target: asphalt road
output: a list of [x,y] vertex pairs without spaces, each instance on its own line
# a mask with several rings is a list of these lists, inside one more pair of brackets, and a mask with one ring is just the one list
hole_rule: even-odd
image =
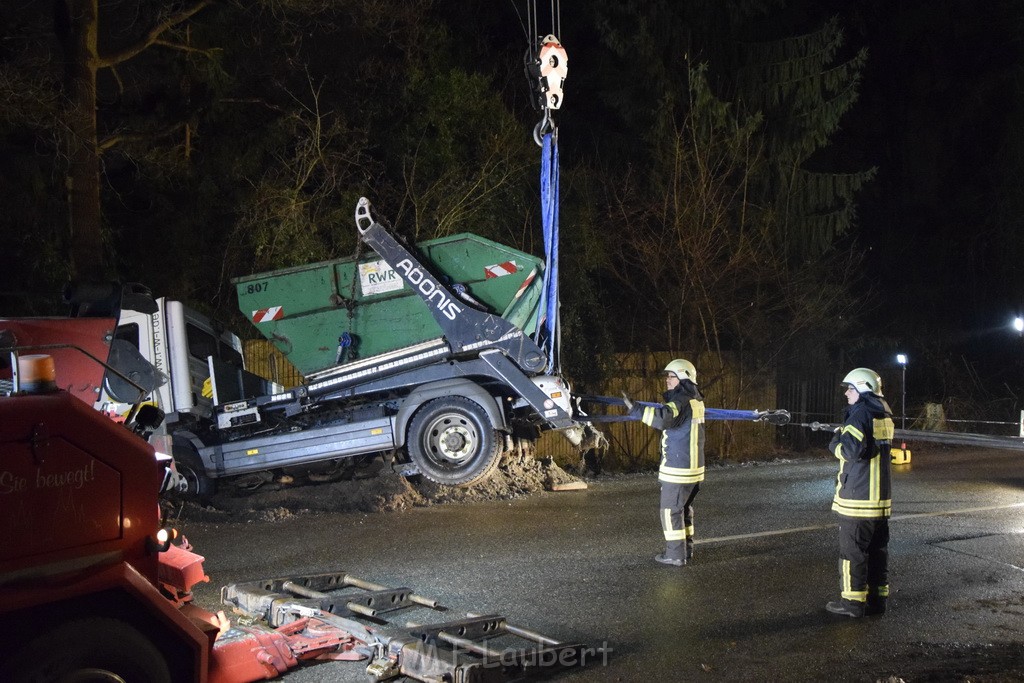
[[[224,583],[338,570],[383,584],[409,586],[451,608],[443,618],[458,618],[468,611],[505,614],[509,622],[593,648],[586,667],[558,674],[558,681],[753,680],[806,681],[873,681],[890,676],[914,680],[958,680],[957,671],[981,680],[1022,680],[1024,633],[1024,452],[915,447],[911,465],[894,469],[894,515],[891,522],[890,609],[885,617],[854,620],[825,613],[824,603],[838,596],[836,521],[829,508],[837,465],[831,458],[710,469],[695,504],[697,540],[694,562],[683,568],[663,567],[652,560],[662,545],[656,512],[658,487],[654,474],[598,479],[585,491],[540,494],[519,500],[416,509],[395,513],[298,515],[276,522],[185,524],[183,531],[206,560],[212,583],[196,589],[198,602],[212,608]],[[295,669],[283,677],[288,683],[367,680],[360,663],[327,662]],[[414,621],[440,620],[416,613]]]

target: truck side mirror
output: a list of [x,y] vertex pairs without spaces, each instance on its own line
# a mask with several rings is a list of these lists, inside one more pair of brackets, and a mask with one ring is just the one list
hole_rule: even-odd
[[156,406],[151,404],[145,404],[140,406],[134,418],[128,426],[137,434],[143,438],[147,438],[154,430],[162,424],[165,418],[165,414],[163,410]]
[[167,382],[167,377],[142,356],[138,348],[126,340],[115,339],[111,342],[108,360],[108,364],[141,388],[141,395],[140,389],[111,372],[107,372],[105,386],[108,394],[117,401],[127,403],[135,403]]

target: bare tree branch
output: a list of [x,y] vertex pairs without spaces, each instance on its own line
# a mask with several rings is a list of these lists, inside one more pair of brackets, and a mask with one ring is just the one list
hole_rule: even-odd
[[120,133],[108,136],[97,143],[97,149],[102,152],[124,144],[135,142],[150,142],[156,139],[168,137],[182,130],[187,124],[184,122],[178,122],[167,126],[158,130],[148,130],[143,133]]
[[162,40],[154,40],[151,44],[154,46],[161,46],[184,52],[198,54],[211,58],[215,55],[223,51],[221,47],[204,49],[197,48],[184,44]]
[[[110,68],[133,58],[150,46],[159,44],[186,50],[185,46],[168,43],[160,39],[161,35],[168,30],[186,21],[200,11],[213,4],[214,0],[199,0],[196,4],[168,16],[162,21],[153,26],[141,40],[122,50],[106,55],[100,56],[97,63],[98,68]],[[201,50],[194,50],[200,52],[205,52]]]

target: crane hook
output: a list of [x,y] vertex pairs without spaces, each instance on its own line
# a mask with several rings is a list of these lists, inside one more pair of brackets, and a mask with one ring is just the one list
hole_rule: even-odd
[[543,139],[546,134],[555,130],[554,123],[552,119],[550,109],[545,108],[543,117],[534,128],[533,135],[535,141],[538,146],[543,147]]

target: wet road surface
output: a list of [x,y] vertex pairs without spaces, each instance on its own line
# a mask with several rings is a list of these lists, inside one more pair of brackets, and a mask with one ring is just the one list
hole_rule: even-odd
[[[585,491],[540,494],[529,498],[375,514],[308,514],[273,522],[184,524],[182,530],[203,556],[212,582],[195,589],[200,604],[214,608],[221,584],[273,577],[339,571],[390,586],[409,586],[452,609],[444,618],[459,618],[467,611],[503,614],[512,623],[590,647],[587,667],[558,675],[558,681],[752,680],[871,681],[890,675],[921,681],[912,674],[943,666],[941,661],[923,661],[927,644],[955,648],[991,644],[1020,648],[1024,635],[1024,454],[1015,451],[915,448],[911,465],[894,468],[894,499],[890,549],[890,611],[884,617],[854,620],[825,613],[824,603],[839,596],[836,518],[829,510],[837,466],[833,458],[743,466],[711,467],[695,503],[697,543],[693,563],[680,569],[653,562],[662,545],[657,515],[658,487],[654,474],[598,479]],[[285,674],[287,683],[367,680],[362,663],[311,664]],[[436,622],[439,618],[412,612],[411,620]]]

